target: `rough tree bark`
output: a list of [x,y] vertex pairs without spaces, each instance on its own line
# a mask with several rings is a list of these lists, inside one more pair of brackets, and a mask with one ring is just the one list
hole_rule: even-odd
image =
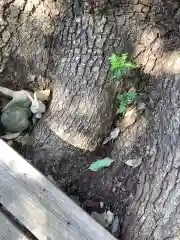
[[[82,6],[76,0],[71,3],[50,1],[3,1],[1,3],[1,46],[2,50],[1,77],[1,81],[7,85],[9,80],[14,81],[17,85],[29,87],[35,83],[39,85],[50,82],[52,83],[53,93],[52,103],[48,112],[44,118],[41,131],[45,131],[49,129],[64,140],[75,146],[87,150],[94,150],[102,138],[111,127],[113,116],[113,102],[114,91],[107,79],[108,68],[107,59],[108,53],[105,57],[104,52],[110,52],[113,45],[109,46],[106,41],[110,38],[115,39],[115,31],[112,31],[112,26],[107,26],[105,18],[100,18],[96,20],[89,14],[82,15],[81,12],[86,6]],[[89,10],[89,5],[87,5],[87,13]],[[52,114],[55,118],[52,122]]]
[[[130,1],[126,0],[112,2],[99,14],[94,9],[93,1],[75,1],[62,4],[56,2],[44,1],[30,2],[32,1],[1,1],[1,42],[2,59],[0,79],[6,85],[13,82],[15,87],[36,85],[50,81],[53,87],[53,98],[49,110],[35,128],[32,135],[31,156],[34,160],[35,165],[47,173],[54,171],[61,176],[59,180],[62,185],[71,181],[72,175],[86,167],[89,154],[81,149],[94,150],[111,126],[113,115],[112,105],[115,92],[108,82],[108,55],[113,51],[122,51],[131,53],[135,61],[142,66],[142,73],[149,76],[150,82],[149,88],[151,101],[145,115],[131,128],[122,133],[116,143],[112,156],[117,157],[116,166],[121,165],[123,161],[132,158],[143,158],[143,162],[136,176],[138,180],[136,188],[136,195],[131,196],[131,203],[126,213],[126,217],[123,224],[122,237],[127,240],[164,239],[179,239],[180,217],[180,192],[179,169],[180,162],[179,153],[179,130],[180,126],[179,115],[179,81],[180,77],[179,56],[180,43],[179,39],[180,5],[178,1],[159,0],[155,1],[141,0]],[[117,169],[113,175],[101,174],[93,177],[87,193],[87,185],[83,186],[84,183],[89,181],[89,177],[79,182],[78,191],[84,191],[88,198],[92,189],[101,188],[108,183],[113,187],[113,176],[119,177],[120,173]],[[113,198],[115,193],[106,189],[104,195]],[[106,5],[106,1],[97,1],[101,9]],[[112,204],[119,203],[117,199],[112,200]],[[128,182],[132,183],[129,175]],[[123,195],[121,190],[119,196]],[[102,184],[102,179],[106,182]]]
[[[120,162],[130,159],[142,158],[142,163],[137,175],[138,178],[136,192],[128,209],[125,220],[123,224],[122,238],[127,240],[164,239],[180,239],[180,196],[180,181],[179,168],[180,164],[179,147],[179,141],[180,117],[179,112],[180,108],[179,101],[179,91],[180,87],[179,82],[180,77],[179,72],[180,68],[178,63],[180,44],[179,40],[180,34],[179,30],[180,12],[180,6],[178,1],[153,1],[149,9],[146,27],[140,34],[141,50],[136,58],[137,61],[142,64],[143,73],[150,75],[150,86],[149,88],[151,100],[145,115],[132,128],[125,131],[120,137],[116,143],[116,147],[113,154],[118,158]],[[143,12],[143,7],[139,4],[135,6]],[[138,41],[135,41],[135,52],[138,48]]]

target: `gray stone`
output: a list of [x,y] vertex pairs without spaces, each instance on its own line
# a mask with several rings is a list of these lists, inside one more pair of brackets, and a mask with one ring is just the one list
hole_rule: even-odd
[[29,127],[30,125],[29,117],[30,117],[32,113],[31,112],[29,108],[23,108],[16,103],[10,106],[2,112],[1,118],[1,122],[3,126],[7,132],[14,133],[23,131]]

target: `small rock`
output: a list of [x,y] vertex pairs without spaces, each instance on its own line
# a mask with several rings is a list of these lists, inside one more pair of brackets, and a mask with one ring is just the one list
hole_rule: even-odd
[[23,131],[29,127],[30,125],[29,117],[31,116],[31,113],[29,109],[27,108],[20,107],[20,105],[15,103],[14,104],[5,109],[2,113],[1,118],[1,122],[6,131],[13,133],[15,133]]
[[115,217],[111,226],[110,230],[112,234],[116,237],[119,237],[120,227],[120,222],[118,216],[115,216]]

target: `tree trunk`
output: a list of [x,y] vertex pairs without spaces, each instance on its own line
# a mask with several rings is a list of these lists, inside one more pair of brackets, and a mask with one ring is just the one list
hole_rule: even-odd
[[[164,76],[163,80],[159,82],[155,82],[156,87],[152,91],[151,97],[152,97],[154,104],[149,106],[144,117],[137,122],[131,129],[125,131],[120,137],[116,143],[114,154],[118,160],[117,165],[130,159],[136,160],[142,158],[142,164],[136,173],[137,179],[136,191],[133,189],[130,190],[136,192],[131,199],[123,224],[122,233],[122,239],[131,240],[140,240],[151,239],[149,240],[179,239],[179,231],[180,225],[179,221],[180,215],[179,207],[180,201],[180,181],[179,168],[180,164],[179,149],[180,142],[179,133],[180,126],[179,109],[179,93],[180,86],[179,79],[179,75]],[[129,178],[130,182],[129,184],[132,188],[136,185]]]
[[[120,136],[114,147],[112,155],[116,160],[113,173],[102,172],[92,177],[86,176],[78,182],[78,190],[85,193],[85,199],[92,198],[95,189],[97,193],[109,183],[103,195],[112,199],[112,206],[122,203],[122,191],[117,195],[110,190],[114,183],[114,177],[121,177],[118,166],[122,166],[125,160],[143,158],[140,169],[131,172],[136,173],[137,183],[136,188],[130,184],[135,189],[128,189],[131,199],[131,203],[126,213],[126,217],[123,224],[122,237],[127,240],[136,240],[154,239],[158,240],[173,239],[179,239],[180,218],[179,205],[180,201],[179,196],[179,133],[180,123],[179,119],[180,71],[179,62],[180,36],[179,29],[180,15],[179,11],[180,5],[178,1],[161,0],[157,1],[140,0],[126,1],[107,1],[69,1],[65,4],[47,1],[24,2],[16,1],[3,1],[2,8],[1,40],[2,56],[1,82],[6,85],[13,82],[15,87],[25,86],[32,87],[43,84],[51,84],[53,91],[52,102],[42,121],[39,121],[32,134],[31,145],[27,151],[27,156],[33,158],[35,165],[47,174],[56,172],[57,180],[64,186],[76,180],[89,163],[95,156],[91,153],[84,151],[93,151],[109,131],[114,117],[113,112],[114,88],[108,78],[108,56],[113,52],[129,52],[137,63],[141,66],[141,75],[145,75],[151,80],[147,83],[151,100],[144,116],[130,129],[125,130]],[[131,181],[131,176],[127,176],[128,186]],[[125,204],[120,207],[123,213]],[[95,8],[94,2],[98,3]],[[87,181],[89,187],[87,192]]]
[[[179,56],[180,43],[179,41],[180,33],[177,29],[177,24],[179,27],[180,15],[180,4],[176,1],[155,1],[148,14],[148,25],[143,32],[140,33],[141,39],[141,47],[143,50],[138,54],[137,61],[142,64],[143,72],[150,75],[150,85],[148,89],[150,96],[150,102],[145,112],[145,115],[130,128],[123,132],[116,143],[113,153],[117,160],[117,165],[130,159],[136,160],[142,158],[142,163],[137,174],[137,179],[136,193],[132,198],[123,223],[122,235],[122,239],[131,240],[143,240],[147,239],[152,240],[179,239],[180,220],[180,177],[179,173],[180,161],[179,150],[180,140],[180,117],[179,113],[180,109],[179,100],[180,93]],[[138,46],[136,41],[135,52]]]
[[[114,90],[111,86],[111,82],[107,79],[108,69],[108,57],[114,44],[109,45],[108,39],[117,44],[116,37],[116,33],[113,29],[113,24],[108,25],[105,17],[99,17],[95,20],[89,12],[89,5],[78,5],[78,1],[67,3],[65,7],[55,2],[29,2],[24,3],[13,1],[7,3],[3,1],[2,8],[2,13],[4,28],[2,34],[2,46],[3,53],[2,72],[1,77],[7,86],[8,79],[12,82],[12,78],[17,84],[15,85],[27,86],[31,83],[36,83],[41,84],[41,79],[52,83],[53,93],[52,102],[48,112],[45,116],[41,131],[46,131],[47,127],[58,136],[73,145],[86,150],[94,150],[99,143],[110,128],[112,123],[113,115]],[[54,119],[52,121],[52,114]]]

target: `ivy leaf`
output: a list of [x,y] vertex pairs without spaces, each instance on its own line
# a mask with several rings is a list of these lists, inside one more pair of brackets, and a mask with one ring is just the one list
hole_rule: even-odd
[[110,70],[114,72],[114,74],[115,74],[120,71],[122,76],[123,75],[125,75],[123,74],[127,72],[127,70],[138,68],[136,67],[138,66],[134,63],[130,61],[128,61],[128,55],[127,53],[123,54],[117,55],[114,53],[109,57],[110,65]]
[[113,53],[109,58],[109,60],[111,64],[111,70],[115,70],[118,69],[119,66],[118,57],[117,55]]
[[109,167],[112,163],[112,162],[116,161],[115,160],[108,158],[103,158],[105,159],[98,160],[94,162],[90,165],[88,169],[92,171],[97,171],[103,169],[101,168]]
[[128,92],[126,96],[128,102],[129,101],[135,101],[137,97],[137,93],[135,92]]

